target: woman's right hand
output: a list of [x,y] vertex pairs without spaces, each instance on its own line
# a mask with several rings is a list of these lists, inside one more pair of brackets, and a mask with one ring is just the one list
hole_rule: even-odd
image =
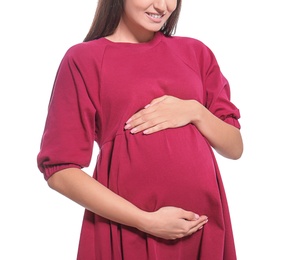
[[200,216],[190,211],[187,211],[180,208],[168,206],[167,207],[163,207],[156,211],[148,213],[148,219],[147,223],[144,223],[143,231],[154,236],[165,239],[172,240],[185,237],[191,235],[203,227],[208,221],[208,217],[204,215]]

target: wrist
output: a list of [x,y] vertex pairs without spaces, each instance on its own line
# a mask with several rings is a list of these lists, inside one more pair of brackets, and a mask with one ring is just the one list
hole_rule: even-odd
[[141,210],[140,214],[139,214],[134,227],[143,232],[148,233],[149,228],[151,220],[151,213],[146,211]]
[[197,101],[195,100],[188,100],[190,109],[190,123],[196,126],[202,120],[205,108],[204,107],[204,106]]

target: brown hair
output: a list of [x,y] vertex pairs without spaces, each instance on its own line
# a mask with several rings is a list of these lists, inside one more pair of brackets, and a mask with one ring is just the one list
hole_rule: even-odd
[[[118,25],[124,10],[124,0],[98,0],[98,2],[96,10],[93,21],[87,35],[84,40],[85,42],[107,36],[113,34]],[[177,7],[171,15],[164,26],[159,30],[167,36],[171,36],[175,32],[178,21],[181,8],[181,4],[182,0],[177,0]]]

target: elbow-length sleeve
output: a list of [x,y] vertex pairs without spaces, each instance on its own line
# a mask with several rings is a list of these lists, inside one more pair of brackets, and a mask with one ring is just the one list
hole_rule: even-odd
[[87,167],[90,163],[95,135],[95,109],[88,94],[86,86],[83,79],[82,73],[74,57],[74,53],[68,51],[63,58],[58,69],[54,83],[48,108],[48,112],[39,152],[37,158],[38,169],[44,174],[44,178],[47,180],[56,172],[63,169],[71,167],[80,168]]
[[204,77],[205,101],[205,106],[216,116],[226,122],[240,129],[240,124],[238,119],[240,118],[240,111],[231,101],[230,86],[228,81],[222,73],[215,57],[211,50],[207,48],[206,51],[207,51],[206,56],[208,61],[206,64],[206,69]]

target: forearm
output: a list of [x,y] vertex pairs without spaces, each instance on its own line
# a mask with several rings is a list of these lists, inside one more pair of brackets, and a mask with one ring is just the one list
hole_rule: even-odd
[[199,216],[195,213],[174,207],[164,207],[154,212],[148,212],[141,210],[126,200],[119,196],[85,173],[82,170],[74,168],[69,168],[58,172],[48,179],[48,185],[53,189],[86,208],[94,213],[112,221],[129,226],[134,227],[142,231],[161,238],[168,239],[172,239],[181,238],[192,234],[202,227],[207,223],[207,216]]
[[239,129],[225,122],[214,115],[207,109],[196,101],[189,101],[192,102],[193,111],[197,111],[196,113],[192,112],[192,118],[191,123],[195,125],[199,130],[206,138],[214,149],[220,154],[225,157],[232,159],[238,159],[241,157],[243,150],[243,144],[241,134]]
[[48,185],[53,189],[98,215],[99,215],[113,221],[140,229],[143,229],[142,225],[147,214],[126,200],[116,194],[88,175],[79,169],[73,168],[69,168],[55,173],[53,176],[48,179]]

